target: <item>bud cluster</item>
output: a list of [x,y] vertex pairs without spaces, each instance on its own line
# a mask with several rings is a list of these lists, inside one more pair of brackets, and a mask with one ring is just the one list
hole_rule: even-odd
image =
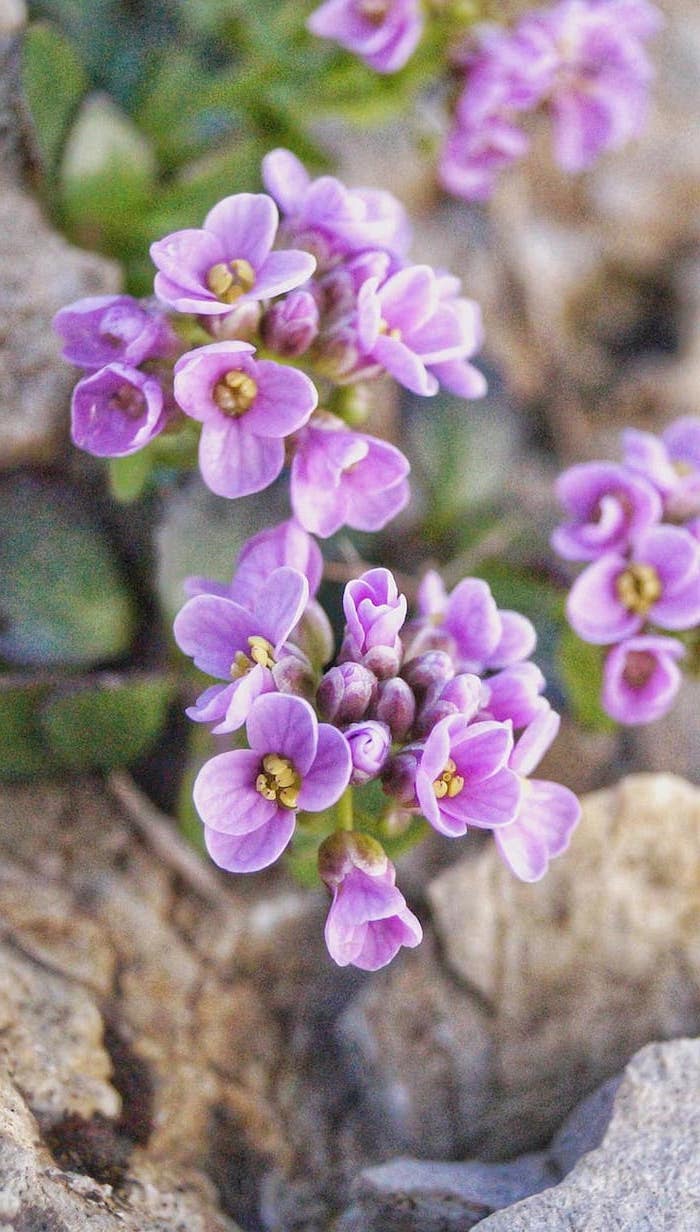
[[660,437],[632,429],[623,431],[623,463],[593,462],[572,466],[558,478],[557,493],[570,519],[555,530],[551,544],[566,560],[588,562],[570,590],[566,616],[581,640],[609,648],[604,659],[602,705],[611,718],[628,725],[649,723],[670,711],[682,681],[679,661],[692,659],[700,640],[700,417],[684,417],[671,424]]
[[[515,612],[499,610],[486,582],[467,577],[448,595],[437,573],[428,573],[420,584],[416,613],[407,621],[407,602],[389,569],[374,568],[346,584],[343,599],[345,631],[334,661],[331,629],[315,597],[321,574],[320,549],[294,520],[255,536],[245,546],[229,586],[199,578],[189,581],[190,597],[174,622],[175,639],[200,669],[216,680],[187,712],[194,721],[210,723],[217,734],[245,729],[247,746],[213,756],[199,772],[193,793],[211,856],[222,868],[237,872],[255,871],[274,863],[308,814],[324,814],[313,819],[313,833],[320,836],[319,875],[334,895],[325,935],[334,960],[373,970],[389,961],[401,945],[418,945],[422,931],[395,884],[395,872],[379,840],[387,824],[401,831],[419,815],[444,836],[459,837],[474,828],[492,830],[501,855],[517,876],[532,882],[544,875],[550,858],[564,851],[579,817],[578,801],[565,786],[528,778],[557,734],[559,719],[542,696],[545,680],[530,658],[536,639],[530,622]],[[373,782],[381,786],[385,803],[379,815],[368,815],[363,794]]]

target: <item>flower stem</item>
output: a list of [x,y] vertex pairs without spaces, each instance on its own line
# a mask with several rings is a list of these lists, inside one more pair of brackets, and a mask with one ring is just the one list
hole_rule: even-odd
[[338,802],[336,808],[338,824],[341,829],[349,831],[353,831],[353,800],[352,787],[348,787]]

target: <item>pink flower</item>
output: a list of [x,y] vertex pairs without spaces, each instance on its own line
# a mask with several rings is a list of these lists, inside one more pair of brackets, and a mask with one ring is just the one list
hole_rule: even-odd
[[388,964],[402,946],[413,948],[422,941],[422,931],[419,921],[406,905],[405,900],[395,884],[395,869],[377,842],[362,834],[338,832],[324,842],[319,852],[319,873],[333,895],[325,930],[325,938],[330,955],[339,966],[351,964],[364,970],[374,971]]
[[316,813],[332,806],[340,798],[350,779],[351,761],[347,741],[337,729],[318,722],[311,706],[300,697],[278,694],[259,696],[251,707],[247,722],[248,750],[238,749],[215,756],[201,768],[194,785],[194,803],[205,825],[205,842],[212,858],[220,867],[233,872],[253,872],[271,865],[285,849],[294,831],[298,809]]
[[456,715],[440,720],[426,740],[416,775],[415,788],[419,805],[425,818],[434,828],[450,837],[464,835],[469,827],[494,828],[506,825],[514,820],[520,804],[521,788],[518,776],[508,765],[513,746],[511,725],[494,722],[471,722],[466,716]]
[[310,31],[318,36],[332,39],[359,56],[378,73],[393,73],[403,67],[412,55],[421,37],[423,26],[423,18],[418,0],[328,0],[310,16],[307,24]]
[[644,635],[630,638],[613,647],[606,657],[603,672],[602,704],[606,712],[616,721],[629,725],[645,724],[663,717],[671,708],[682,682],[682,675],[677,662],[686,653],[683,644],[676,639],[651,635]]

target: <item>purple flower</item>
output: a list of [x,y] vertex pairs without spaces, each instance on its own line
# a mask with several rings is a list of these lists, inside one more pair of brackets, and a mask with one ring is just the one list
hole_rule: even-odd
[[436,366],[458,362],[473,354],[480,340],[480,320],[476,306],[452,296],[446,297],[444,286],[429,266],[410,266],[392,275],[381,286],[376,278],[368,278],[360,289],[357,301],[357,334],[365,362],[372,361],[387,370],[400,383],[415,393],[426,396],[435,394],[439,386],[438,377],[430,370]]
[[448,596],[441,579],[435,571],[429,571],[422,580],[418,595],[418,607],[423,620],[413,622],[417,633],[412,645],[412,653],[418,652],[435,639],[448,648],[461,672],[481,672],[503,668],[528,657],[536,646],[536,633],[530,621],[518,613],[498,609],[487,583],[477,578],[464,578]]
[[244,606],[252,608],[258,593],[273,571],[287,565],[307,577],[310,597],[316,596],[322,577],[323,559],[317,544],[292,518],[274,527],[267,528],[248,539],[240,551],[232,581],[227,584],[203,577],[193,576],[186,579],[185,590],[188,597],[203,593],[223,595]]
[[[427,691],[415,725],[415,736],[419,739],[427,737],[439,721],[450,715],[460,715],[468,719],[472,719],[483,706],[484,698],[484,689],[479,677],[470,673],[459,673],[446,681],[438,680]],[[495,716],[483,716],[490,718]]]
[[325,539],[344,525],[367,531],[382,529],[406,504],[410,496],[406,479],[410,466],[402,453],[392,445],[363,434],[352,432],[331,421],[319,420],[308,426],[298,435],[291,470],[291,504],[297,519],[307,530]]
[[60,310],[53,319],[53,328],[64,340],[62,355],[68,362],[90,369],[98,369],[113,362],[135,367],[147,360],[171,354],[177,346],[177,340],[164,314],[125,294],[84,298]]
[[491,198],[499,174],[524,156],[528,151],[530,142],[526,134],[511,121],[499,115],[487,117],[477,125],[467,125],[458,121],[452,126],[441,152],[439,171],[441,183],[446,190],[456,196],[469,201],[482,201]]
[[294,832],[297,808],[316,813],[330,807],[340,798],[348,783],[351,767],[348,745],[338,729],[318,723],[312,707],[302,698],[275,693],[256,698],[246,721],[249,749],[226,752],[209,760],[200,771],[194,785],[194,803],[205,826],[205,840],[210,856],[221,867],[234,872],[253,872],[272,864],[285,848]]
[[435,829],[450,837],[464,835],[469,827],[492,828],[503,826],[514,820],[520,803],[521,787],[518,775],[507,766],[514,745],[511,725],[494,722],[471,722],[461,714],[440,720],[426,741],[416,775],[415,785],[418,802],[425,818]]
[[665,513],[675,521],[682,521],[700,513],[700,418],[688,416],[678,419],[667,428],[659,438],[650,433],[629,429],[623,433],[624,457],[626,464],[646,477],[663,497]]
[[293,358],[302,355],[308,350],[318,333],[319,323],[319,314],[316,302],[312,294],[307,291],[295,291],[271,306],[263,318],[262,327],[262,336],[266,347],[283,357]]
[[548,703],[540,695],[546,684],[545,678],[539,668],[533,663],[528,661],[513,664],[489,677],[482,686],[486,695],[483,705],[484,716],[503,722],[510,719],[515,729],[527,726]]
[[396,582],[391,572],[383,567],[366,571],[362,576],[347,583],[343,598],[343,607],[346,620],[345,634],[341,651],[341,658],[361,662],[372,671],[378,671],[373,662],[384,663],[384,657],[376,652],[388,651],[393,657],[393,671],[379,672],[380,676],[397,674],[400,664],[402,649],[399,633],[406,619],[407,603],[405,596],[399,594]]
[[647,635],[633,637],[613,647],[606,657],[603,673],[602,703],[605,710],[614,720],[629,725],[646,724],[664,716],[671,708],[682,682],[682,674],[676,662],[686,653],[682,643],[673,638]]
[[661,519],[662,511],[658,494],[645,479],[630,472],[626,467],[606,462],[592,462],[571,467],[559,476],[556,487],[558,498],[572,520],[554,530],[551,546],[567,560],[594,560],[607,552],[625,552],[634,537],[647,530]]
[[389,756],[392,740],[389,728],[383,723],[371,719],[349,725],[343,732],[350,748],[352,763],[351,784],[362,785],[379,776]]
[[207,215],[202,229],[189,229],[172,233],[151,246],[151,256],[159,271],[155,279],[155,290],[160,299],[182,312],[210,315],[227,314],[232,306],[244,300],[264,300],[286,292],[306,282],[315,269],[315,258],[308,253],[296,250],[272,251],[278,224],[278,214],[274,202],[267,195],[242,193],[222,199]]
[[500,853],[506,863],[519,878],[528,882],[538,881],[545,873],[550,859],[562,853],[568,846],[571,834],[580,819],[580,805],[576,797],[568,788],[556,783],[526,778],[535,768],[557,735],[560,722],[559,716],[547,706],[532,722],[523,733],[514,748],[508,764],[521,777],[522,793],[517,815],[511,823],[494,831],[494,837]]
[[275,668],[289,651],[284,647],[287,639],[301,617],[308,599],[308,584],[305,577],[292,568],[284,567],[274,571],[258,592],[252,610],[218,594],[199,594],[188,600],[175,619],[173,630],[176,642],[184,653],[192,656],[197,667],[209,675],[229,683],[209,687],[187,711],[189,717],[198,722],[216,722],[215,733],[233,731],[242,725],[255,698],[276,689]]
[[334,895],[325,930],[326,943],[331,957],[340,966],[351,964],[365,970],[374,971],[389,963],[402,946],[416,947],[422,939],[422,929],[414,914],[407,907],[403,896],[395,886],[395,869],[377,842],[363,834],[338,832],[324,841],[319,851],[319,873]]
[[307,243],[311,237],[321,237],[325,242],[324,264],[333,255],[346,255],[371,249],[383,249],[399,258],[405,255],[410,243],[410,229],[404,208],[390,192],[374,189],[350,189],[333,177],[325,176],[312,180],[300,161],[288,150],[279,148],[270,152],[263,158],[262,171],[265,186],[278,205],[285,219],[285,232]]
[[76,385],[72,399],[72,440],[80,448],[98,457],[118,457],[130,455],[140,450],[162,431],[169,417],[162,388],[157,378],[121,363],[111,363],[98,371],[87,376]]
[[531,31],[534,38],[550,37],[559,60],[549,100],[554,122],[555,156],[563,170],[574,173],[584,170],[605,150],[618,148],[639,133],[646,119],[649,84],[654,71],[641,43],[663,24],[659,11],[645,0],[562,0],[551,9],[542,9],[524,18],[519,27],[521,35]]
[[228,341],[204,346],[181,357],[175,366],[174,390],[177,402],[186,414],[202,423],[199,451],[200,470],[208,487],[218,495],[234,498],[263,490],[276,479],[283,467],[285,458],[284,439],[307,422],[317,403],[317,391],[309,378],[297,370],[266,360],[256,360],[252,357],[253,347],[248,343]]
[[634,544],[631,561],[616,553],[607,554],[588,566],[574,583],[567,600],[567,615],[572,626],[582,639],[596,644],[617,643],[640,632],[646,621],[666,629],[677,630],[690,628],[700,620],[700,545],[685,529],[660,524],[640,536]]
[[402,68],[412,55],[422,35],[423,19],[418,0],[328,0],[308,18],[307,27],[316,36],[332,39],[359,56],[378,73],[393,73]]

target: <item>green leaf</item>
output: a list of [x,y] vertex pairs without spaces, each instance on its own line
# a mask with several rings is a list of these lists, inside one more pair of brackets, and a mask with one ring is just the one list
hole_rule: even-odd
[[15,685],[6,683],[0,675],[0,780],[7,781],[29,778],[48,773],[56,768],[55,761],[51,758],[44,739],[36,721],[36,709],[48,691],[48,685]]
[[69,41],[53,26],[41,23],[29,26],[23,45],[23,83],[33,120],[42,161],[49,176],[54,176],[69,125],[88,86],[87,76],[77,53]]
[[557,659],[559,670],[566,690],[570,708],[574,716],[584,727],[599,731],[616,731],[616,723],[603,711],[600,700],[605,652],[604,648],[581,641],[572,630],[567,628],[562,632]]
[[124,457],[110,459],[108,463],[108,470],[110,490],[115,499],[123,503],[132,503],[143,493],[152,470],[151,459],[144,449],[137,453]]
[[103,676],[93,685],[78,687],[63,694],[55,694],[44,706],[40,715],[41,727],[51,750],[62,765],[70,769],[95,769],[106,770],[131,765],[153,745],[165,722],[168,707],[174,696],[174,686],[171,680],[162,676],[126,677]]
[[0,487],[0,576],[4,579],[0,599],[0,655],[13,664],[34,666],[55,665],[85,667],[121,656],[128,648],[134,631],[135,615],[132,599],[121,577],[107,539],[85,508],[78,493],[68,484],[20,474],[5,480]]

